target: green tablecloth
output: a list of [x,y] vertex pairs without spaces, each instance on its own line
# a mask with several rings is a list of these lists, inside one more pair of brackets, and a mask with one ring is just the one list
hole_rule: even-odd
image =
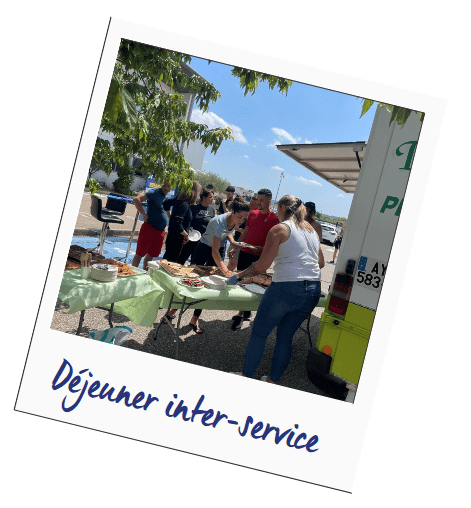
[[161,307],[167,309],[169,304],[172,293],[176,296],[181,305],[172,303],[172,308],[177,309],[181,308],[182,297],[186,297],[186,303],[189,304],[193,301],[200,300],[204,300],[203,302],[195,303],[194,308],[216,310],[238,310],[257,311],[262,295],[249,292],[241,286],[235,288],[227,289],[221,291],[204,288],[192,289],[178,284],[179,277],[174,277],[169,274],[162,268],[156,269],[150,268],[150,277],[162,287],[166,290],[161,302]]
[[72,313],[99,306],[104,306],[114,303],[114,311],[127,317],[137,325],[152,327],[157,315],[165,290],[147,274],[124,277],[118,277],[114,282],[102,282],[91,279],[81,279],[81,269],[65,271],[59,292],[59,299],[70,306],[68,313]]

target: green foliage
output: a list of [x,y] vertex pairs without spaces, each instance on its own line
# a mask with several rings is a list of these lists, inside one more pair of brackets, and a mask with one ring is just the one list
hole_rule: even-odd
[[215,174],[210,174],[198,172],[195,175],[195,179],[204,187],[211,183],[214,187],[215,193],[225,193],[226,188],[232,184],[228,181]]
[[292,81],[270,75],[263,73],[259,73],[251,70],[234,67],[232,71],[232,75],[239,78],[241,88],[244,89],[244,96],[246,96],[250,91],[253,96],[260,82],[267,82],[269,87],[271,90],[278,86],[279,91],[287,95],[289,89],[292,85]]
[[334,224],[338,223],[340,224],[341,222],[345,223],[347,222],[347,218],[343,217],[339,217],[335,218],[335,219],[330,216],[319,213],[321,212],[316,212],[314,216],[315,219],[318,220],[329,223]]
[[87,186],[92,195],[96,193],[100,189],[100,185],[98,181],[96,179],[92,178],[88,178],[87,181]]
[[[404,125],[412,112],[419,114],[420,120],[423,123],[424,113],[384,103],[378,102],[378,106],[382,108],[386,108],[391,114],[389,125],[394,121],[400,126]],[[375,101],[367,99],[363,99],[363,104],[362,106],[360,118],[372,107]]]
[[[131,156],[138,156],[142,161],[141,172],[146,175],[154,175],[157,180],[167,179],[172,186],[191,189],[193,173],[183,155],[177,150],[177,146],[199,139],[215,155],[224,140],[234,140],[230,128],[209,129],[207,125],[186,121],[187,106],[181,93],[192,93],[197,107],[204,112],[222,96],[214,85],[198,75],[187,75],[182,64],[191,62],[191,56],[131,41],[122,39],[114,69],[99,131],[114,134],[113,143],[98,137],[96,143],[93,157],[109,177],[112,170],[112,160],[122,167],[127,165]],[[278,85],[279,90],[286,93],[291,85],[290,81],[268,75],[236,68],[233,75],[238,76],[246,94],[250,91],[254,94],[259,82],[267,81],[271,89]]]
[[121,194],[128,195],[132,195],[131,185],[133,184],[134,178],[134,169],[128,165],[118,166],[117,170],[118,178],[113,182],[114,190]]

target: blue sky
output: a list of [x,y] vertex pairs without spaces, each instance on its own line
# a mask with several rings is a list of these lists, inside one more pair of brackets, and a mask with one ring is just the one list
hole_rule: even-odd
[[[255,94],[244,97],[237,78],[231,76],[231,66],[192,58],[190,66],[207,80],[213,83],[222,94],[222,98],[210,106],[209,112],[203,115],[195,106],[190,120],[207,124],[210,128],[231,126],[235,141],[224,141],[215,156],[207,149],[202,168],[203,171],[217,174],[235,185],[256,191],[261,188],[269,188],[275,197],[279,184],[278,198],[285,194],[293,194],[305,201],[312,201],[316,203],[317,210],[329,215],[347,217],[353,195],[344,193],[277,150],[275,144],[367,141],[374,116],[374,107],[360,119],[361,100],[348,95],[294,82],[287,95],[275,90],[270,90],[265,83],[260,84]],[[280,177],[282,170],[285,174],[280,184]]]

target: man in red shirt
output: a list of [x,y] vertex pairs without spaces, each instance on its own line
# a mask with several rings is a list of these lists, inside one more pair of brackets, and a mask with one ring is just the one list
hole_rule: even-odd
[[[280,222],[276,214],[270,210],[270,205],[272,197],[272,192],[268,189],[260,189],[257,194],[257,199],[259,210],[253,210],[249,215],[245,227],[238,240],[240,242],[244,242],[252,246],[248,248],[242,248],[238,259],[237,270],[241,271],[249,267],[251,264],[259,259],[266,241],[267,234],[273,226]],[[240,329],[243,320],[250,320],[251,311],[242,311],[233,318],[232,330]],[[235,249],[232,247],[229,253],[229,258],[234,253]]]

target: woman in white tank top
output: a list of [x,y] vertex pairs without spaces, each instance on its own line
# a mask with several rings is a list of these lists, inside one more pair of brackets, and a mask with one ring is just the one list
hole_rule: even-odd
[[267,381],[278,382],[290,362],[293,335],[318,303],[320,295],[320,269],[325,265],[318,235],[308,223],[304,221],[305,209],[300,199],[287,194],[278,201],[277,213],[281,222],[269,231],[264,249],[260,258],[247,269],[235,275],[238,280],[265,272],[274,261],[274,273],[271,284],[264,294],[259,306],[246,352],[242,375],[249,377],[253,377],[263,357],[267,337],[277,325],[277,338],[270,371]]

